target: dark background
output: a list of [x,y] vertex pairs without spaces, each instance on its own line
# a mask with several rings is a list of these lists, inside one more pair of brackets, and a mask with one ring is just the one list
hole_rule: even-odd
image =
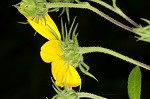
[[[23,25],[16,22],[26,22],[26,20],[13,6],[11,6],[21,1],[19,0],[6,0],[0,2],[0,10],[1,12],[0,17],[1,21],[0,44],[0,88],[1,92],[0,99],[45,99],[45,97],[51,98],[55,93],[52,87],[50,67],[50,65],[43,62],[40,57],[40,47],[47,41],[39,35],[34,36],[34,31],[30,25]],[[116,26],[103,18],[92,12],[87,10],[75,9],[70,9],[71,20],[73,20],[74,16],[78,16],[77,21],[79,24],[78,29],[79,33],[78,38],[80,46],[100,46],[108,48],[123,54],[150,65],[150,61],[149,57],[150,53],[150,44],[145,42],[136,41],[135,37],[136,35],[123,29]],[[84,59],[86,63],[90,66],[90,72],[100,81],[97,82],[87,76],[80,73],[82,80],[82,91],[89,92],[106,97],[110,99],[128,99],[127,90],[127,82],[128,76],[134,65],[108,55],[100,53],[93,53],[84,55]],[[138,18],[145,18],[150,19],[150,15],[149,11],[150,5],[150,0],[117,0],[120,8],[129,16],[137,22],[143,25],[147,25]],[[142,88],[141,99],[149,99],[150,95],[150,85],[150,71],[141,68],[142,76]],[[104,12],[124,23],[130,26],[126,21],[117,15],[101,6],[98,6],[93,3],[90,3],[95,6]],[[50,13],[50,17],[55,21],[60,31],[60,20],[59,13]],[[111,4],[110,0],[103,0]],[[65,13],[62,17],[66,18]]]

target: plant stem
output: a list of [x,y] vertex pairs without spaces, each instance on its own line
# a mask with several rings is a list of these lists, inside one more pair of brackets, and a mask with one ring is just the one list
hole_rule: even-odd
[[135,60],[126,56],[112,50],[106,48],[100,47],[80,47],[79,52],[77,53],[85,54],[86,53],[95,52],[99,52],[103,53],[108,54],[121,59],[128,62],[133,64],[139,66],[148,70],[150,70],[150,66],[149,66],[145,64]]
[[94,2],[101,5],[114,12],[118,14],[130,23],[134,26],[137,27],[139,27],[139,24],[138,24],[126,15],[123,13],[121,9],[120,9],[116,6],[114,7],[106,3],[101,0],[91,0],[89,1]]
[[79,98],[86,98],[99,99],[108,99],[97,95],[96,95],[89,93],[83,92],[79,92],[78,95]]
[[102,17],[113,23],[118,26],[124,29],[136,34],[136,32],[134,32],[132,28],[121,23],[114,19],[110,17],[104,13],[100,11],[94,7],[92,6],[87,2],[83,2],[78,4],[70,3],[46,3],[46,7],[49,8],[65,7],[76,8],[87,9],[92,11],[96,13]]

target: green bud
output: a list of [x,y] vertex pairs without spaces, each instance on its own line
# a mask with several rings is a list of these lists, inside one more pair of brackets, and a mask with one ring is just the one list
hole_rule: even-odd
[[[66,44],[64,41],[63,46],[64,55],[66,55],[64,57],[66,61],[67,59],[67,63],[68,62],[73,66],[76,68],[77,66],[78,68],[78,64],[82,61],[83,61],[83,56],[82,55],[78,53],[78,47],[80,46],[74,44],[78,44],[76,43],[72,40],[69,40]],[[74,47],[76,47],[77,46],[76,50]]]
[[61,25],[62,29],[61,33],[62,31],[62,40],[63,38],[62,44],[62,48],[64,53],[64,57],[66,61],[70,63],[70,64],[76,68],[77,66],[78,68],[78,63],[79,65],[82,60],[83,62],[83,58],[82,54],[78,53],[79,48],[79,44],[78,43],[76,31],[78,24],[74,25],[75,23],[75,19],[77,18],[74,18],[74,20],[71,25],[68,31],[67,28],[66,23],[64,27],[63,23],[61,19]]
[[45,15],[46,13],[47,15],[48,9],[47,10],[46,5],[43,3],[46,3],[46,0],[22,0],[21,2],[15,5],[14,5],[18,10],[19,12],[25,16],[38,17],[44,17]]
[[149,25],[148,25],[144,27],[140,26],[142,27],[132,29],[141,37],[136,37],[139,38],[137,39],[142,41],[149,42],[150,43],[150,21],[146,19],[141,19],[144,21],[148,23]]
[[60,89],[59,87],[54,84],[53,87],[57,94],[53,97],[51,98],[54,99],[79,99],[77,92],[71,88],[64,88],[64,90]]

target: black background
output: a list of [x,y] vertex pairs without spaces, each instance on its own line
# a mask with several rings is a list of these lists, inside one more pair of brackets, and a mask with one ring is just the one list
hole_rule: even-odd
[[[45,97],[51,98],[55,93],[52,87],[50,67],[50,65],[43,62],[40,57],[40,47],[47,41],[43,37],[38,34],[34,37],[34,31],[30,25],[23,25],[16,22],[26,22],[26,19],[19,13],[18,13],[17,9],[11,6],[21,1],[17,0],[6,0],[0,2],[0,22],[1,24],[0,41],[0,90],[2,95],[0,95],[0,99],[45,99]],[[137,41],[135,37],[136,35],[123,29],[116,26],[103,18],[92,12],[87,10],[75,9],[70,9],[71,20],[73,20],[74,16],[77,16],[77,22],[79,23],[78,30],[79,33],[78,38],[80,46],[100,46],[108,48],[123,54],[150,65],[150,61],[149,57],[150,53],[150,44],[145,42]],[[89,92],[106,97],[110,99],[128,99],[127,90],[127,82],[128,76],[134,65],[108,55],[100,53],[93,53],[84,55],[84,60],[90,67],[90,72],[100,81],[97,82],[87,76],[80,73],[82,80],[82,91]],[[124,12],[138,23],[142,23],[140,24],[145,25],[147,24],[139,19],[144,18],[150,19],[150,15],[149,11],[150,5],[150,0],[117,0],[117,3]],[[142,88],[141,99],[149,99],[150,95],[150,85],[149,87],[150,79],[150,71],[141,68],[142,76]],[[100,9],[121,22],[127,25],[132,26],[120,17],[112,12],[108,10],[103,7],[90,3]],[[50,17],[55,21],[60,31],[60,17],[58,17],[59,13],[50,13]],[[110,4],[111,4],[111,0],[103,0]],[[66,16],[64,13],[63,17],[66,21]]]

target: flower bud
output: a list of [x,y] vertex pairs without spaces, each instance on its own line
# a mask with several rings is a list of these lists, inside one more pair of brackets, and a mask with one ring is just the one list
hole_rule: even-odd
[[22,14],[27,17],[29,16],[32,17],[43,17],[47,14],[48,10],[46,7],[47,6],[43,3],[46,3],[46,0],[22,0],[21,2],[15,5],[15,6],[21,14]]

